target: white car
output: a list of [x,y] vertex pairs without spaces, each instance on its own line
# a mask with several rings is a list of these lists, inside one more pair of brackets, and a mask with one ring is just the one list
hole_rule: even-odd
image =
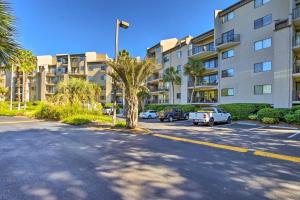
[[189,119],[192,120],[194,125],[203,124],[207,124],[211,126],[215,125],[213,124],[215,123],[224,122],[231,123],[231,117],[230,113],[225,112],[223,109],[215,107],[206,107],[208,108],[204,108],[197,112],[193,112],[189,113]]
[[155,110],[148,110],[145,112],[141,112],[139,116],[141,118],[149,119],[153,118],[157,118],[157,115]]

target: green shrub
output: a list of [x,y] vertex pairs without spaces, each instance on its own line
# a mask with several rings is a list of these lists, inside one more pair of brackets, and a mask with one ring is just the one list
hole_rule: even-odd
[[126,127],[126,122],[120,122],[120,121],[116,123],[115,126],[115,127],[122,128]]
[[293,113],[294,112],[298,110],[300,110],[300,105],[296,105],[295,107],[294,105],[291,109]]
[[173,108],[175,107],[180,109],[184,112],[193,112],[199,109],[199,107],[197,108],[196,106],[188,104],[149,104],[145,105],[145,110],[152,110],[161,111],[167,108]]
[[251,120],[257,120],[257,116],[258,115],[252,114],[247,117]]
[[273,118],[278,121],[279,121],[279,120],[281,117],[281,111],[279,109],[269,108],[265,108],[263,109],[262,109],[257,112],[257,116],[260,121],[262,121],[263,118]]
[[223,104],[218,106],[231,114],[233,119],[236,120],[248,119],[248,116],[252,114],[256,114],[260,109],[271,107],[270,106],[269,104],[259,104],[241,103],[237,103],[233,104]]
[[263,123],[268,124],[274,124],[278,122],[279,121],[275,118],[265,117],[263,117],[262,120]]
[[61,121],[64,123],[72,125],[81,125],[91,123],[92,121],[89,116],[83,115],[73,115],[75,116],[71,116],[64,119]]
[[288,114],[284,116],[284,120],[288,123],[292,123],[296,122],[296,118],[295,114]]

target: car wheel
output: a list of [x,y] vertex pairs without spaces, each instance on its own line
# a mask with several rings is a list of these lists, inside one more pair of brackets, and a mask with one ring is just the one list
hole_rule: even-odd
[[189,118],[188,114],[187,116],[186,114],[185,119],[188,120]]
[[168,119],[169,122],[173,122],[173,117],[171,116],[169,116]]
[[227,122],[227,124],[231,124],[232,120],[231,117],[228,117]]
[[200,123],[196,122],[193,122],[194,125],[198,125]]
[[214,126],[214,120],[215,119],[211,118],[208,123],[209,126]]
[[163,122],[164,122],[164,119],[161,118],[160,121]]

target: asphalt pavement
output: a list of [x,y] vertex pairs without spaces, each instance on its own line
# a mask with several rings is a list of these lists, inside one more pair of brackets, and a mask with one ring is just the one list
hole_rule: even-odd
[[[197,200],[201,199],[210,200],[226,199],[231,200],[280,199],[300,200],[300,164],[296,163],[225,150],[155,137],[150,135],[131,134],[106,130],[91,130],[62,124],[54,122],[23,122],[10,118],[14,123],[0,123],[0,200],[34,200],[38,199],[45,200],[93,199],[98,200],[144,200],[151,199]],[[161,129],[160,123],[151,123],[154,128]],[[198,128],[189,126],[189,130]]]

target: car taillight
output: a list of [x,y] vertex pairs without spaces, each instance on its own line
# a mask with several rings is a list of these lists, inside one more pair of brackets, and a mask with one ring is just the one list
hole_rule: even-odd
[[203,118],[207,118],[209,116],[207,114],[203,114]]

